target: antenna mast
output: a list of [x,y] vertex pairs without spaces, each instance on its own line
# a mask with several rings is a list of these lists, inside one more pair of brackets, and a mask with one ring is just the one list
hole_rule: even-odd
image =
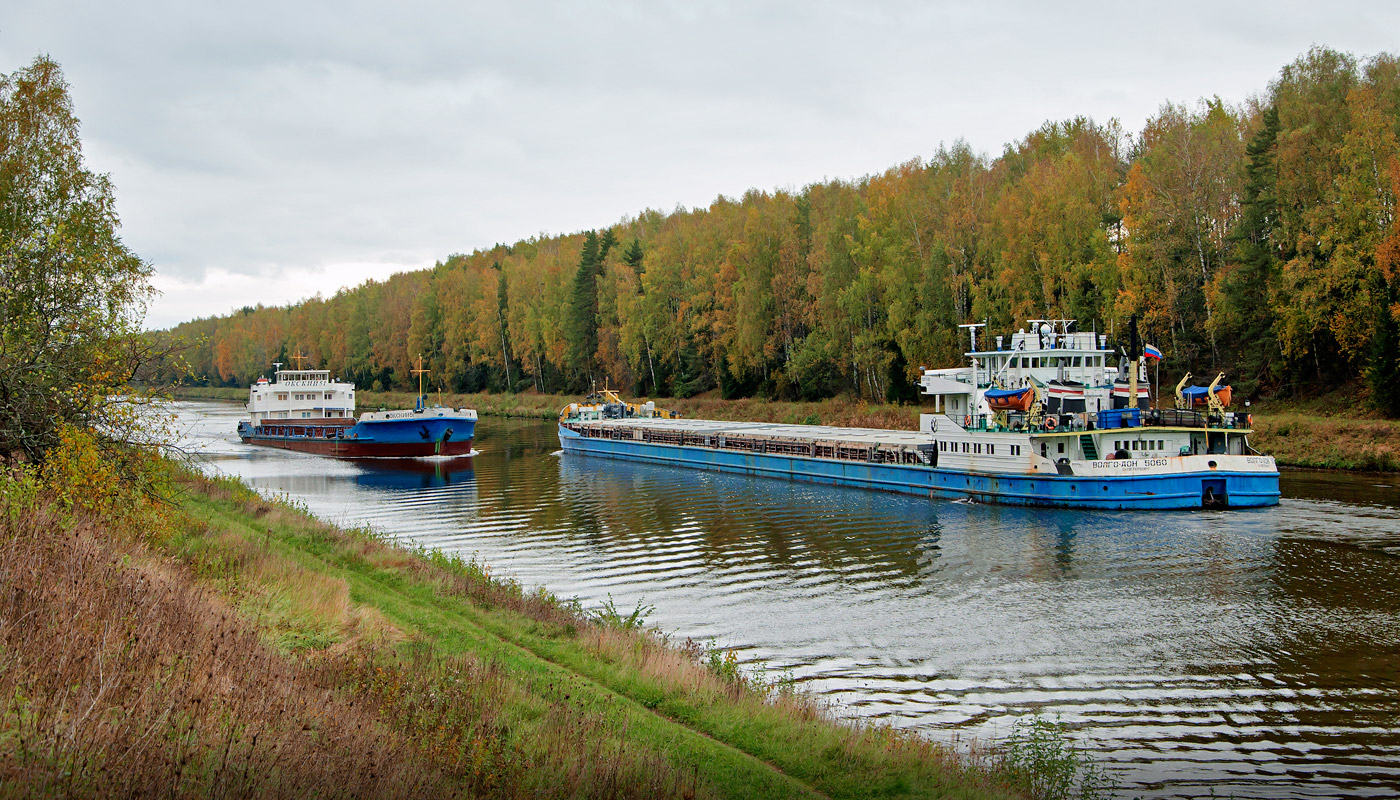
[[411,369],[410,372],[417,375],[419,380],[419,386],[418,397],[416,403],[416,408],[421,409],[425,407],[423,386],[424,374],[431,371],[422,367],[422,357],[420,353],[417,358],[417,368]]

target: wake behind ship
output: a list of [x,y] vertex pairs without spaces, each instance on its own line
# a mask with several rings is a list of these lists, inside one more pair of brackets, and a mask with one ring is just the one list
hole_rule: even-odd
[[933,413],[921,414],[918,431],[905,431],[680,419],[653,406],[627,403],[610,391],[593,404],[572,404],[560,414],[559,435],[565,452],[948,498],[1017,505],[1119,509],[1238,508],[1277,505],[1280,477],[1274,459],[1249,447],[1250,415],[1227,411],[1231,393],[1218,377],[1207,387],[1186,387],[1188,376],[1178,385],[1176,409],[1149,409],[1144,357],[1134,340],[1123,370],[1109,366],[1106,337],[1072,330],[1071,320],[1031,320],[1031,330],[1012,335],[1009,347],[977,348],[975,326],[970,326],[969,367],[923,371],[922,392],[933,399]]
[[428,407],[421,389],[414,409],[369,411],[354,419],[354,384],[331,380],[329,370],[283,370],[278,363],[273,382],[262,377],[250,387],[249,418],[238,424],[238,434],[243,442],[342,458],[451,456],[471,454],[477,415],[473,409]]

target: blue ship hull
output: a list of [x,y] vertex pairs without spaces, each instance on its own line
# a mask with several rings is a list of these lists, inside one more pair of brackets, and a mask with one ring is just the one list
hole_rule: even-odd
[[362,442],[371,442],[385,446],[418,444],[439,442],[455,444],[454,451],[461,449],[460,445],[465,444],[468,452],[474,435],[475,419],[445,417],[447,418],[409,418],[379,421],[360,421],[353,426],[348,434]]
[[267,420],[256,428],[246,421],[239,422],[238,433],[244,443],[261,445],[344,458],[377,457],[405,458],[412,457],[469,455],[472,451],[475,419],[461,416],[437,417],[410,417],[400,419],[361,421],[352,426],[328,424],[326,420],[307,419]]
[[857,462],[795,456],[721,450],[709,448],[582,437],[561,425],[559,435],[564,452],[685,467],[902,493],[934,498],[963,499],[996,504],[1097,509],[1200,509],[1206,502],[1207,490],[1232,508],[1276,506],[1280,496],[1278,473],[1218,471],[1103,477],[1001,473],[974,473],[920,465]]

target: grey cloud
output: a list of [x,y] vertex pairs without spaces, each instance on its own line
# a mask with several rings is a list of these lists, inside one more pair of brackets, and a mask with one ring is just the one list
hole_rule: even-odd
[[[386,270],[425,266],[433,259],[502,241],[605,225],[646,208],[703,205],[718,195],[868,174],[964,137],[977,150],[994,153],[1046,121],[1081,114],[1119,118],[1132,131],[1165,100],[1192,102],[1206,94],[1241,102],[1314,41],[1366,55],[1390,47],[1398,11],[1364,3],[1275,3],[1262,15],[1256,4],[1190,3],[1165,10],[1083,3],[561,2],[548,3],[258,3],[102,2],[30,4],[0,19],[0,69],[11,72],[46,51],[62,63],[71,83],[92,166],[113,174],[128,241],[164,275],[198,282],[210,269],[256,277],[274,303],[278,274],[344,263],[383,263]],[[227,310],[215,291],[200,314]]]

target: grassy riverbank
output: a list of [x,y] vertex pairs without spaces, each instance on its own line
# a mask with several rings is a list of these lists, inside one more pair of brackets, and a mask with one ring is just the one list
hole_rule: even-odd
[[1262,452],[1273,455],[1279,463],[1286,466],[1365,471],[1400,471],[1400,421],[1331,416],[1293,411],[1254,413],[1255,431],[1252,444]]
[[79,445],[78,453],[60,453],[41,480],[31,471],[0,476],[0,620],[5,624],[0,659],[0,776],[7,794],[84,796],[147,795],[597,797],[926,797],[979,798],[1059,795],[1043,787],[1079,762],[1040,758],[1038,747],[1062,744],[1057,730],[1003,758],[963,758],[927,740],[882,727],[837,721],[786,682],[745,675],[733,655],[687,642],[678,645],[640,627],[626,610],[587,610],[496,577],[476,562],[406,549],[362,531],[339,530],[286,505],[265,500],[240,485],[160,465],[163,500],[134,496],[119,487],[94,492],[111,473]]
[[[1256,432],[1252,442],[1259,451],[1274,455],[1280,465],[1297,467],[1400,472],[1400,422],[1358,416],[1351,406],[1325,402],[1308,404],[1268,404],[1254,407]],[[658,400],[658,404],[694,418],[818,424],[915,430],[920,408],[866,403],[839,397],[816,402],[787,402],[752,399],[727,400],[705,397]],[[565,395],[517,394],[442,394],[442,404],[474,408],[482,415],[553,419],[561,408],[579,398]],[[360,408],[412,407],[412,393],[360,391],[358,397]],[[246,389],[218,387],[181,387],[179,397],[245,401]],[[1350,415],[1328,414],[1326,408],[1345,408]]]

